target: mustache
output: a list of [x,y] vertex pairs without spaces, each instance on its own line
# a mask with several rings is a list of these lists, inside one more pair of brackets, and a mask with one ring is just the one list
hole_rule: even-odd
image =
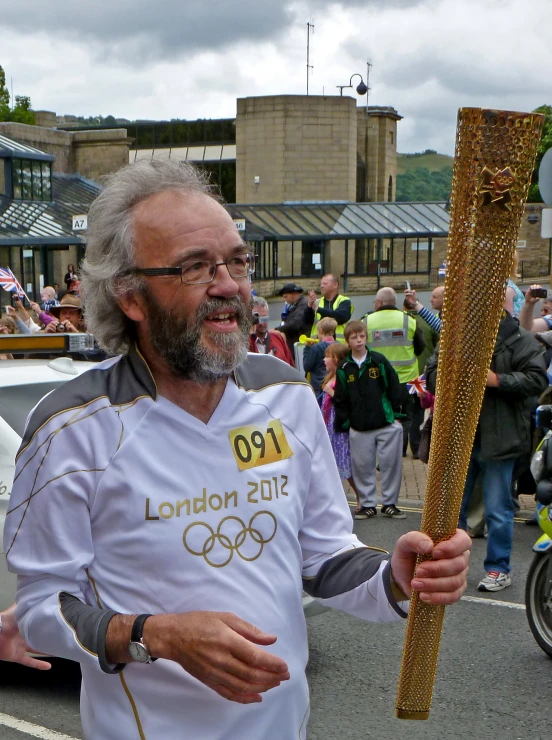
[[247,304],[238,296],[230,299],[210,298],[201,303],[196,312],[194,319],[195,323],[199,323],[205,319],[211,314],[217,312],[222,312],[235,313],[237,322],[240,326],[245,322],[249,325],[252,320],[252,311],[251,304]]

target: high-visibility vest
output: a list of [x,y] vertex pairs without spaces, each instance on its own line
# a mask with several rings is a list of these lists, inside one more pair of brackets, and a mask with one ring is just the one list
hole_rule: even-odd
[[413,341],[417,325],[415,319],[403,311],[391,309],[382,309],[363,317],[362,321],[367,325],[367,343],[369,347],[385,356],[397,373],[400,383],[408,383],[419,375],[417,359],[414,350]]
[[[336,326],[336,341],[346,344],[346,341],[344,336],[345,324]],[[311,337],[317,337],[317,324],[323,317],[316,311],[315,320],[311,332]],[[336,310],[343,301],[350,300],[347,296],[339,295],[335,299],[333,305],[332,310]],[[326,308],[326,301],[324,297],[319,298],[319,308]],[[354,307],[351,303],[351,311],[354,311]]]

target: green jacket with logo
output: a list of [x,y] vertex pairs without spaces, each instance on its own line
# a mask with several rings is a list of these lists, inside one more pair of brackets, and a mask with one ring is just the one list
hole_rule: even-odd
[[403,400],[404,390],[401,386],[397,375],[390,363],[381,353],[371,351],[367,346],[367,356],[360,368],[350,354],[338,368],[333,400],[335,411],[335,432],[346,431],[351,428],[357,431],[367,431],[379,429],[391,424],[400,413],[400,408]]

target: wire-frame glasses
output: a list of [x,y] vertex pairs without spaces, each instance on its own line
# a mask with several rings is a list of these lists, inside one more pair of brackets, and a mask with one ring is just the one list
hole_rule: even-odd
[[251,253],[242,253],[230,257],[221,262],[205,259],[197,259],[191,260],[178,267],[134,268],[132,272],[146,275],[151,277],[179,275],[182,283],[186,285],[193,285],[206,284],[213,281],[219,266],[225,265],[231,277],[235,279],[241,279],[251,276],[255,271],[255,255]]

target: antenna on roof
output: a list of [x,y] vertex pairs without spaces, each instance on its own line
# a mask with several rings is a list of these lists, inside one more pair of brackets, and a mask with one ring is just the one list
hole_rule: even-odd
[[310,70],[315,68],[310,64],[310,41],[311,27],[314,33],[314,25],[310,20],[307,24],[307,61],[306,65],[307,69],[306,87],[306,91],[307,97],[309,94],[309,78]]

